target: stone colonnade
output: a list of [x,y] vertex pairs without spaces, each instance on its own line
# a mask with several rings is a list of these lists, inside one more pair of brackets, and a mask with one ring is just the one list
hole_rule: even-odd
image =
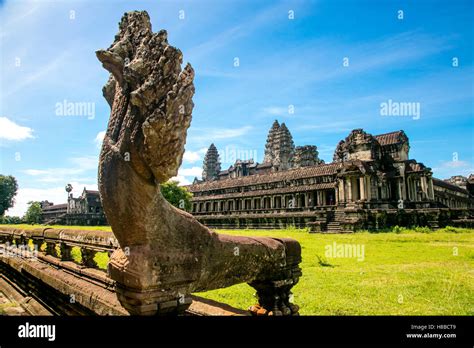
[[284,194],[277,194],[243,198],[234,198],[214,199],[210,198],[209,200],[193,202],[192,209],[192,213],[222,212],[231,211],[265,210],[278,209],[311,208],[337,204],[337,196],[334,189],[326,189],[324,190],[314,190],[303,192]]

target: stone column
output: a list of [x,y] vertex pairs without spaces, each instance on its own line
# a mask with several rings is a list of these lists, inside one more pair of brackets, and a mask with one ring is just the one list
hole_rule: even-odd
[[436,199],[435,198],[434,193],[434,189],[433,184],[432,177],[429,177],[428,182],[428,186],[429,198],[432,200]]
[[426,176],[422,176],[421,179],[421,186],[424,197],[424,198],[428,198],[428,192],[427,187]]
[[[42,239],[37,239],[33,238],[32,241],[34,248],[35,251],[38,252],[40,251],[42,244],[43,246],[44,240]],[[11,246],[11,241],[10,244]],[[8,239],[7,240],[8,242]]]
[[339,189],[339,201],[344,202],[345,202],[345,180],[342,178],[341,178],[338,183]]
[[411,176],[410,175],[407,179],[407,185],[408,185],[407,189],[410,201],[415,201],[415,198],[413,190],[414,183]]
[[369,202],[371,199],[371,180],[370,176],[366,176],[365,179],[366,193],[366,197]]
[[72,252],[72,247],[65,244],[66,243],[61,243],[60,245],[61,261],[72,261],[73,259],[71,252]]
[[360,199],[362,200],[366,200],[365,185],[365,178],[366,177],[362,176],[360,178],[359,176],[360,192]]
[[352,202],[353,198],[352,200],[352,178],[349,178],[349,181],[348,179],[346,183],[347,185],[347,200],[348,202]]
[[46,255],[50,255],[56,257],[57,257],[56,247],[56,243],[47,241],[46,244],[46,249],[45,251]]
[[407,199],[407,189],[405,176],[402,176],[401,179],[401,188],[402,198],[405,202]]
[[399,178],[398,182],[397,180],[398,192],[398,200],[400,200],[400,199],[404,200],[403,197],[402,190],[403,192],[402,187],[403,183],[402,182],[403,178]]
[[405,180],[405,186],[406,196],[406,200],[410,201],[411,200],[410,185],[410,180],[408,176],[406,176],[404,180]]
[[413,200],[416,201],[418,200],[418,195],[417,191],[418,187],[417,185],[418,181],[417,178],[413,177],[412,178],[412,186]]
[[81,249],[81,253],[82,259],[81,263],[85,266],[89,268],[97,268],[97,264],[94,258],[97,252],[97,251],[89,249],[82,247]]

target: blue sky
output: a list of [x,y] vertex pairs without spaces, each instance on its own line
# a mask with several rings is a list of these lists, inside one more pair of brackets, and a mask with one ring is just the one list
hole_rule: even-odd
[[[101,138],[109,117],[109,108],[100,91],[109,76],[96,58],[95,51],[111,45],[123,12],[134,10],[148,10],[154,30],[167,29],[169,43],[183,50],[184,62],[191,62],[196,72],[193,120],[189,131],[184,159],[178,178],[183,184],[200,175],[204,151],[213,141],[221,153],[224,167],[229,167],[235,153],[262,161],[266,135],[274,119],[285,122],[292,133],[296,145],[317,144],[321,159],[330,162],[336,144],[354,128],[364,128],[368,133],[377,134],[403,129],[410,137],[411,157],[432,168],[435,176],[441,178],[474,172],[474,137],[473,133],[474,91],[473,67],[474,11],[472,1],[375,1],[266,1],[250,0],[227,1],[0,1],[0,173],[15,175],[20,187],[16,206],[9,211],[8,215],[22,215],[29,200],[49,200],[59,204],[66,200],[65,185],[70,182],[78,195],[84,186],[93,189],[97,187],[97,161]],[[380,104],[389,101],[419,103],[421,112],[419,119],[409,116],[380,116]],[[84,103],[94,107],[94,114],[62,115],[57,113],[57,103]],[[458,66],[453,66],[453,58],[457,58]]]

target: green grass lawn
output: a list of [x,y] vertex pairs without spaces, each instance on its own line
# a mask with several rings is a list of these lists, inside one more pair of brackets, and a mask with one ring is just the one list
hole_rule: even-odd
[[[303,275],[293,290],[295,303],[301,307],[300,311],[301,315],[474,315],[474,230],[447,228],[433,232],[425,228],[415,230],[393,229],[397,232],[374,233],[362,232],[351,234],[330,235],[326,234],[310,234],[304,230],[291,229],[283,230],[232,230],[218,232],[236,235],[289,237],[298,240],[302,246],[302,264]],[[254,290],[246,284],[239,284],[228,288],[199,293],[200,296],[224,302],[236,307],[245,309],[255,303]],[[364,257],[332,257],[326,253],[326,247],[335,245],[354,245],[364,249]],[[101,253],[95,258],[101,268],[105,268],[108,259],[106,253]],[[97,229],[98,227],[64,226],[53,226],[58,228]],[[74,251],[74,258],[80,262],[80,253]],[[107,226],[98,228],[103,230],[111,230]],[[19,228],[31,226],[15,226]]]
[[51,225],[29,224],[0,224],[0,227],[5,226],[20,229],[42,228],[49,228],[66,229],[87,230],[92,230],[111,231],[111,227],[109,226],[78,226],[56,225]]
[[[468,233],[457,233],[442,231],[427,233],[408,231],[400,233],[361,233],[337,235],[309,234],[305,231],[291,230],[267,231],[220,231],[230,234],[291,237],[298,240],[302,246],[302,264],[303,276],[293,289],[294,303],[299,304],[301,315],[474,315],[474,230],[456,230]],[[245,283],[231,287],[198,294],[198,295],[227,303],[240,308],[246,308],[255,302],[253,295],[255,291]],[[326,257],[326,246],[336,244],[353,244],[364,246],[364,260],[358,262],[357,258]]]

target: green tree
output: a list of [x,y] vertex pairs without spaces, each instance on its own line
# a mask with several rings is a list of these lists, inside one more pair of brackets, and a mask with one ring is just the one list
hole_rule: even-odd
[[192,195],[185,187],[179,186],[177,181],[169,181],[160,185],[162,196],[163,194],[164,198],[174,206],[180,209],[188,211],[191,209],[191,201]]
[[14,198],[17,193],[18,185],[16,179],[12,176],[0,175],[0,216],[4,215],[5,211],[14,206]]
[[40,223],[42,218],[42,210],[40,202],[35,201],[32,201],[28,202],[28,206],[29,205],[27,210],[23,219],[27,223]]
[[20,217],[16,216],[0,216],[0,224],[20,224],[22,223],[22,219]]

